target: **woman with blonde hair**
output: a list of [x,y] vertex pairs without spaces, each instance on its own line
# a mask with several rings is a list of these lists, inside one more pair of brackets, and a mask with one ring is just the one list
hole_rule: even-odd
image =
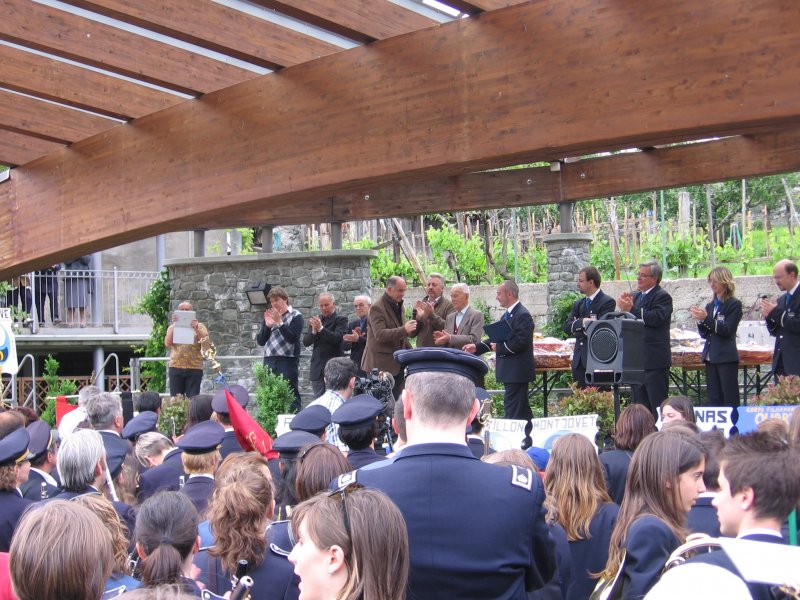
[[[288,559],[295,565],[295,572],[300,578],[301,596],[302,600],[405,600],[409,566],[408,536],[404,519],[398,508],[384,493],[354,484],[330,493],[321,493],[296,506],[292,518],[292,525],[297,541]],[[441,590],[443,597],[447,596],[447,590]]]
[[569,434],[557,439],[553,447],[544,482],[547,495],[544,506],[547,511],[547,522],[561,524],[567,535],[571,560],[571,581],[567,582],[565,600],[578,600],[588,598],[595,586],[598,574],[603,569],[607,560],[609,543],[619,510],[608,495],[604,473],[594,445],[585,436],[578,434]]
[[240,560],[247,560],[247,573],[255,582],[250,596],[254,600],[290,600],[298,597],[298,580],[287,557],[292,547],[287,521],[274,524],[271,520],[275,506],[273,485],[266,459],[257,453],[238,453],[227,456],[218,470],[214,489],[207,513],[214,542],[212,546],[201,551],[195,558],[195,564],[201,571],[200,579],[210,591],[220,596],[231,589],[231,576],[236,575]]
[[106,583],[105,592],[113,597],[127,591],[140,587],[140,582],[132,577],[128,559],[128,543],[129,533],[110,501],[104,496],[100,494],[86,494],[72,499],[73,503],[87,508],[100,519],[110,536],[112,547],[113,570],[110,577]]
[[723,406],[738,407],[740,402],[738,372],[739,355],[736,345],[736,337],[739,323],[742,317],[742,302],[735,297],[735,282],[729,269],[725,267],[716,267],[708,274],[708,282],[713,293],[712,300],[704,308],[690,307],[692,317],[698,320],[698,332],[705,342],[701,357],[706,366],[707,394],[708,403],[712,406]]
[[681,433],[663,430],[645,438],[634,453],[626,483],[625,496],[610,540],[608,561],[602,575],[606,580],[618,576],[622,599],[642,599],[657,581],[669,556],[685,539],[687,532],[685,528],[687,514],[705,488],[703,481],[704,455],[697,440]]

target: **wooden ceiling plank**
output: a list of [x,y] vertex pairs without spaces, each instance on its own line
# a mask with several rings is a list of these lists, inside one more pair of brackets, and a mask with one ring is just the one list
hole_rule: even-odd
[[64,0],[70,4],[154,31],[271,69],[279,69],[340,51],[341,47],[280,25],[225,6],[211,0],[184,0],[166,3],[160,0]]
[[[800,63],[794,59],[800,54],[800,4],[793,0],[707,0],[700,8],[694,0],[654,0],[644,3],[545,0],[511,7],[342,52],[252,80],[142,118],[17,169],[14,178],[0,186],[1,201],[19,208],[0,217],[12,226],[0,228],[0,279],[15,269],[51,263],[91,247],[97,249],[176,230],[258,206],[271,210],[277,220],[287,205],[314,201],[340,191],[440,177],[539,160],[545,155],[583,155],[585,149],[647,147],[662,138],[733,134],[751,127],[783,128],[800,120]],[[57,212],[62,204],[71,207],[55,225],[37,222],[41,210]],[[25,232],[25,242],[12,244],[4,232]],[[603,53],[596,50],[601,41],[608,44]]]
[[11,167],[29,162],[41,157],[62,147],[62,145],[57,143],[47,141],[37,138],[6,130],[0,129],[0,163]]
[[0,86],[109,116],[124,119],[136,118],[183,102],[185,98],[50,58],[11,47],[0,45],[0,64],[4,65],[0,73]]
[[0,127],[39,136],[66,143],[71,143],[103,132],[119,124],[113,120],[13,93],[0,90]]
[[255,73],[238,67],[107,25],[27,0],[4,0],[3,17],[0,21],[0,39],[100,68],[136,79],[192,95],[214,91],[254,77]]
[[257,4],[363,43],[367,43],[379,39],[384,39],[435,25],[436,21],[418,13],[387,0],[371,0],[367,2],[360,0],[306,0],[301,3],[279,0],[252,0]]

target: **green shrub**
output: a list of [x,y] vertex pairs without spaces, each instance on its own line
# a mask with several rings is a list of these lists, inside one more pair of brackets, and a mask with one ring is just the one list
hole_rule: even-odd
[[767,389],[755,398],[755,404],[767,406],[774,405],[794,405],[800,403],[800,377],[793,375],[783,376],[778,378],[778,383],[772,383],[768,384]]
[[58,372],[61,363],[51,355],[48,355],[44,362],[44,366],[42,378],[47,384],[46,393],[48,398],[45,403],[45,409],[40,417],[52,427],[56,427],[55,400],[56,396],[65,395],[63,396],[74,395],[77,391],[77,385],[75,381],[70,379],[59,379]]
[[[150,289],[144,296],[136,308],[137,312],[148,315],[152,320],[152,329],[146,345],[135,348],[136,354],[142,354],[147,357],[166,357],[167,351],[164,341],[168,324],[168,319],[170,295],[170,284],[167,270],[163,270],[153,283]],[[148,380],[148,389],[155,391],[162,391],[166,389],[166,364],[161,362],[145,362],[140,364],[142,380]]]
[[255,364],[253,370],[256,380],[256,388],[255,395],[257,408],[255,419],[265,431],[274,437],[277,423],[277,415],[288,413],[295,398],[288,381],[283,377],[275,373],[261,364]]
[[603,448],[610,439],[614,429],[614,415],[613,392],[601,392],[598,388],[590,387],[583,389],[578,388],[575,383],[571,383],[572,395],[561,399],[559,403],[560,412],[564,415],[577,415],[598,414],[597,426],[599,430],[597,436],[599,448]]
[[167,398],[162,401],[162,406],[157,425],[159,431],[171,439],[184,433],[187,421],[189,405],[189,400],[184,396],[179,394],[173,397]]
[[546,323],[542,331],[545,336],[563,339],[567,339],[568,335],[564,332],[562,328],[568,317],[574,304],[581,296],[578,292],[570,291],[572,292],[564,292],[556,298],[552,306]]

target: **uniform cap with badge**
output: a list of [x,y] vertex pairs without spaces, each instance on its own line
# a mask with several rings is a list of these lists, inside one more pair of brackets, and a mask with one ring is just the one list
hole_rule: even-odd
[[475,382],[488,372],[488,365],[479,357],[464,351],[452,348],[426,348],[399,350],[394,353],[395,360],[405,368],[406,378],[416,373],[429,372],[445,372],[459,374]]
[[28,431],[24,428],[20,428],[9,434],[0,440],[0,467],[12,466],[33,458],[29,451],[30,437]]
[[290,423],[290,430],[304,431],[316,435],[321,435],[324,430],[332,423],[330,411],[325,407],[321,405],[311,405],[296,414]]
[[177,445],[184,453],[192,455],[204,454],[216,451],[222,442],[225,431],[224,427],[215,421],[205,421],[195,425],[189,429],[177,443]]
[[[220,388],[215,391],[212,401],[212,408],[214,412],[227,415],[229,411],[225,392],[225,388]],[[233,384],[227,388],[231,393],[242,408],[246,408],[250,401],[250,395],[246,388],[237,384]]]
[[39,457],[47,451],[53,448],[58,438],[57,430],[51,430],[49,424],[42,420],[37,420],[29,424],[26,428],[29,434],[30,439],[29,444],[29,451],[33,460]]
[[312,434],[305,431],[295,430],[283,434],[277,437],[274,441],[272,448],[278,452],[285,458],[291,458],[298,454],[303,447],[311,445],[315,445],[323,443],[318,436]]
[[158,420],[158,414],[152,411],[143,411],[127,423],[123,429],[122,437],[136,443],[137,438],[145,433],[156,431],[156,427]]
[[379,400],[368,394],[362,394],[353,397],[343,403],[340,407],[336,409],[332,415],[332,421],[342,427],[356,427],[367,424],[374,420],[380,414],[383,409],[383,405]]

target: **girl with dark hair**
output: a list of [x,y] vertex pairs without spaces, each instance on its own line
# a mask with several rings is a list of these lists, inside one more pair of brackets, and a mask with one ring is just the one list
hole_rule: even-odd
[[608,560],[602,576],[609,579],[619,574],[622,599],[642,599],[657,581],[670,554],[684,541],[687,532],[685,528],[687,514],[705,488],[703,481],[704,459],[703,451],[696,439],[677,432],[665,431],[650,435],[641,443],[633,456],[626,484],[625,496],[611,537]]
[[[321,493],[299,504],[293,512],[292,525],[297,541],[289,557],[301,582],[303,600],[405,600],[409,563],[408,537],[404,519],[396,505],[382,492],[352,485],[330,493]],[[443,597],[447,596],[446,590],[442,590]]]
[[671,396],[664,400],[661,405],[661,414],[662,426],[675,421],[680,421],[692,424],[697,424],[692,401],[688,396]]
[[639,404],[632,404],[624,409],[616,422],[614,439],[615,449],[602,453],[599,458],[604,469],[609,493],[613,501],[619,506],[622,502],[624,497],[626,480],[633,453],[645,437],[656,431],[655,422],[650,410]]
[[238,453],[227,456],[217,472],[215,487],[207,512],[214,541],[213,546],[200,552],[195,559],[195,564],[201,571],[200,579],[210,591],[220,596],[231,589],[231,576],[236,574],[239,561],[246,560],[248,565],[247,573],[255,582],[250,596],[254,600],[295,600],[299,595],[298,580],[287,557],[292,545],[287,522],[277,523],[270,522],[274,507],[273,488],[267,460],[257,453]]
[[609,543],[619,510],[608,495],[603,469],[598,458],[595,446],[581,434],[568,434],[556,440],[549,460],[545,478],[547,522],[560,524],[566,532],[571,560],[571,580],[564,585],[566,589],[565,600],[582,600],[589,597],[595,586],[597,575],[604,567],[607,560]]
[[197,529],[199,519],[197,511],[189,498],[180,492],[160,491],[141,504],[137,517],[135,530],[136,550],[141,560],[139,565],[143,587],[150,587],[166,584],[178,584],[188,593],[200,597],[200,590],[189,576],[191,572],[192,558],[199,548],[199,539]]
[[331,444],[317,444],[306,448],[298,455],[295,478],[295,490],[297,501],[301,502],[315,495],[321,491],[327,490],[331,482],[340,476],[353,470],[352,466],[342,452],[335,446]]

